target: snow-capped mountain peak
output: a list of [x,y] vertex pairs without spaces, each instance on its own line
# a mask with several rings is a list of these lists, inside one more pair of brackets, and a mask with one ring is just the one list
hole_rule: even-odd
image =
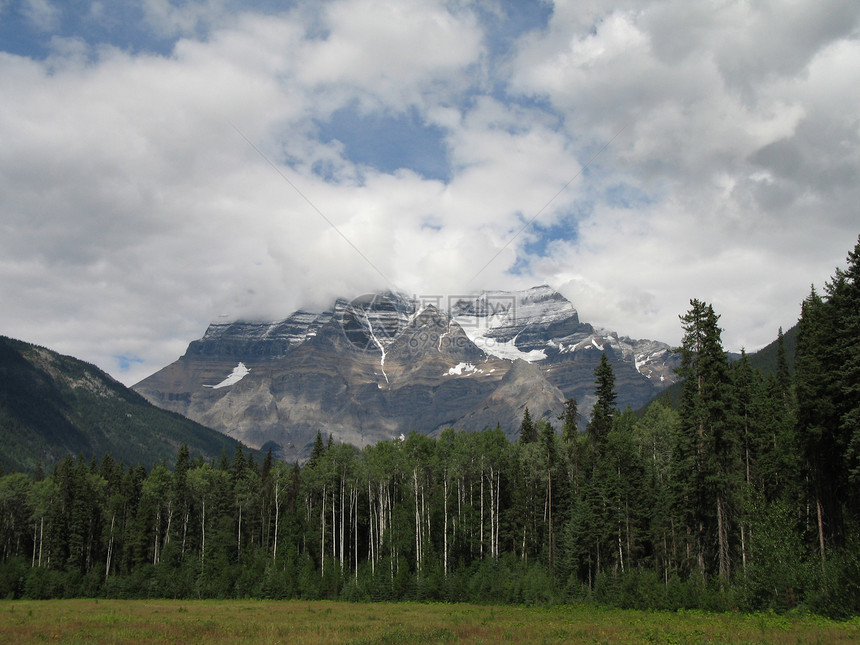
[[134,387],[154,403],[227,433],[255,448],[271,447],[283,459],[306,457],[317,431],[331,432],[337,440],[361,445],[411,432],[437,433],[449,427],[478,430],[500,424],[512,437],[517,432],[525,405],[535,418],[555,423],[567,397],[577,399],[581,416],[587,418],[594,400],[594,371],[605,352],[616,375],[619,407],[642,405],[673,381],[677,357],[664,342],[636,340],[581,322],[572,302],[546,285],[522,291],[487,291],[471,296],[413,296],[387,292],[337,300],[324,312],[297,311],[281,321],[212,323],[201,339],[191,342],[184,356]]

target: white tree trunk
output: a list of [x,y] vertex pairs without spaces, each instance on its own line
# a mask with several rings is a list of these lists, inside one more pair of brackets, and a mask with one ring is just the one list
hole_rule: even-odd
[[239,507],[238,521],[237,540],[237,561],[241,562],[241,536],[242,514],[242,506],[240,502]]
[[43,541],[44,535],[44,515],[42,515],[40,519],[40,526],[39,545],[38,566],[41,567],[42,565]]
[[480,478],[481,482],[480,491],[480,529],[479,533],[480,557],[483,558],[484,546],[484,480],[483,459],[481,465],[481,474]]
[[820,498],[816,495],[816,505],[817,517],[818,531],[820,554],[822,568],[824,567],[825,559],[825,543],[823,525],[823,512]]
[[153,560],[153,564],[158,564],[159,558],[160,530],[161,514],[159,509],[156,514],[155,527],[154,547]]
[[416,571],[420,573],[421,567],[421,551],[420,536],[421,532],[418,493],[417,465],[413,470],[414,497],[415,509],[415,534],[416,556]]
[[343,571],[345,554],[345,524],[344,520],[345,508],[345,483],[343,478],[341,478],[340,495],[340,525],[339,529],[340,539],[339,551],[341,571]]
[[447,474],[446,472],[443,481],[443,507],[444,519],[443,542],[443,575],[447,578],[448,570],[448,483]]
[[278,544],[279,526],[279,512],[280,504],[279,495],[280,483],[276,478],[274,492],[275,518],[274,529],[273,552],[273,562],[276,561]]
[[323,490],[320,520],[321,528],[321,548],[320,552],[321,556],[321,575],[324,575],[325,563],[325,520],[326,522],[325,513],[326,491],[326,487],[324,484]]
[[113,513],[111,520],[110,533],[108,546],[106,560],[105,577],[106,581],[109,575],[111,563],[114,535],[115,513]]
[[206,525],[205,516],[206,506],[204,497],[202,501],[201,527],[202,531],[201,550],[201,564],[205,558],[205,529]]

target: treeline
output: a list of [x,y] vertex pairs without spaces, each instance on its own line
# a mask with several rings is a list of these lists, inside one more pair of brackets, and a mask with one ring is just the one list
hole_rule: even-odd
[[570,399],[558,424],[534,423],[526,409],[518,441],[511,443],[499,428],[473,433],[445,430],[437,440],[417,433],[360,450],[318,436],[311,457],[302,467],[267,458],[260,463],[242,448],[214,463],[191,458],[187,447],[180,447],[173,467],[124,467],[107,454],[100,462],[68,457],[48,474],[0,476],[0,593],[10,597],[240,597],[548,603],[588,599],[624,607],[777,610],[807,609],[840,617],[858,613],[860,600],[860,240],[845,271],[838,270],[821,296],[814,289],[801,305],[794,373],[790,373],[781,341],[776,371],[768,376],[752,368],[746,356],[730,363],[721,344],[719,318],[711,306],[695,299],[682,319],[681,375],[685,382],[678,407],[657,400],[642,414],[616,410],[614,376],[605,354],[595,372],[596,401],[585,432],[578,431],[577,403]]

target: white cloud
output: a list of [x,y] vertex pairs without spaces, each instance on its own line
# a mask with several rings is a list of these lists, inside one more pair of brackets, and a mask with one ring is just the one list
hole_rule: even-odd
[[343,0],[325,5],[324,23],[327,31],[326,37],[309,40],[304,48],[300,67],[296,70],[300,81],[309,86],[343,85],[346,91],[357,90],[367,94],[371,103],[382,100],[402,109],[406,105],[420,103],[423,94],[433,91],[435,82],[444,84],[448,93],[462,69],[475,63],[481,51],[481,34],[471,13],[464,10],[453,15],[444,4],[436,2],[387,2],[383,0]]
[[[579,243],[559,245],[541,267],[566,285],[584,313],[632,333],[668,338],[679,333],[674,315],[684,311],[689,297],[709,298],[723,315],[727,343],[755,348],[774,338],[776,326],[792,324],[810,282],[825,280],[856,239],[857,172],[860,167],[856,102],[857,10],[840,3],[777,3],[708,5],[673,2],[653,2],[595,10],[592,24],[565,4],[555,13],[548,33],[527,37],[521,44],[513,78],[515,88],[547,99],[563,113],[570,132],[597,131],[608,137],[622,123],[628,126],[608,152],[602,182],[622,181],[643,190],[653,201],[647,208],[609,209],[600,206],[582,223]],[[642,303],[655,303],[653,315],[642,315]]]
[[227,2],[223,0],[192,0],[178,4],[170,0],[139,0],[145,21],[160,38],[170,38],[178,36],[194,36],[206,31],[211,25],[216,24],[225,17]]
[[[16,304],[4,311],[0,332],[50,346],[95,362],[131,384],[173,360],[219,316],[283,317],[299,306],[325,306],[334,297],[394,286],[420,294],[553,283],[571,297],[584,319],[628,334],[678,342],[678,318],[692,297],[710,300],[722,317],[727,345],[756,348],[793,321],[810,282],[823,283],[856,239],[860,154],[857,11],[834,4],[695,4],[677,1],[557,3],[547,28],[528,33],[496,60],[477,6],[471,3],[386,3],[363,0],[300,4],[282,13],[234,12],[231,3],[147,1],[140,6],[158,38],[177,38],[171,54],[132,53],[74,38],[54,39],[50,57],[39,61],[0,52],[0,301]],[[451,170],[448,182],[427,179],[406,168],[388,174],[351,160],[348,145],[319,139],[320,124],[346,106],[385,117],[411,111],[442,132]],[[510,240],[536,214],[536,223],[560,239],[541,244],[534,226]],[[547,249],[541,257],[526,255],[526,243]],[[585,164],[626,124],[624,131],[584,169]]]

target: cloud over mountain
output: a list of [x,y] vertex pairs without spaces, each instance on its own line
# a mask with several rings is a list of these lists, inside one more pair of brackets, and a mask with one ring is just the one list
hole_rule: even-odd
[[680,335],[676,319],[692,296],[711,301],[722,318],[727,346],[756,348],[793,321],[810,282],[826,280],[857,233],[860,77],[859,7],[840,2],[690,4],[671,0],[577,3],[304,1],[276,11],[269,2],[151,0],[125,3],[41,1],[0,3],[0,286],[3,332],[91,360],[129,384],[169,363],[218,316],[274,319],[341,294],[395,287],[419,295],[549,283],[562,291],[588,320],[674,343]]

